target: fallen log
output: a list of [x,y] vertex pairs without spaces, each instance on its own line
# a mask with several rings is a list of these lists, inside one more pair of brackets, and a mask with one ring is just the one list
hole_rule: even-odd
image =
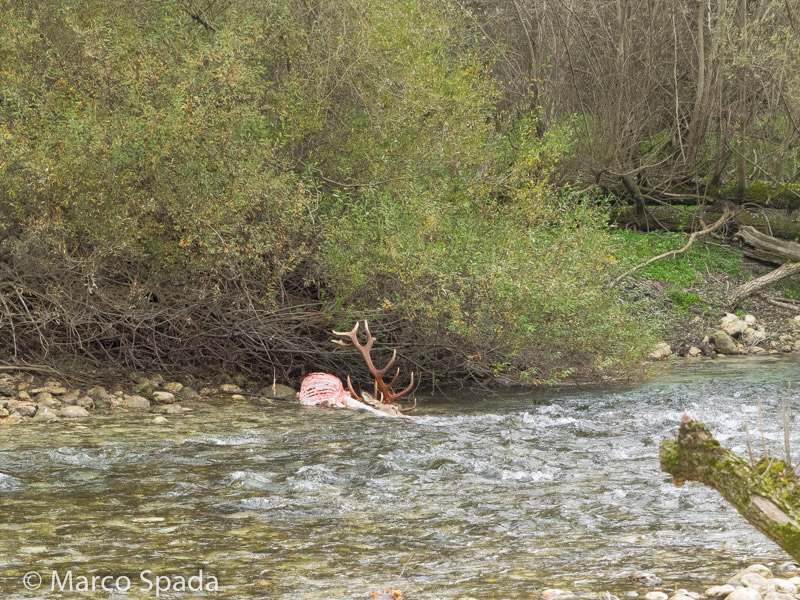
[[769,209],[792,210],[800,209],[800,183],[778,183],[756,182],[750,184],[744,189],[734,183],[721,186],[710,186],[703,191],[686,186],[674,186],[670,188],[647,188],[633,184],[621,177],[622,185],[612,189],[616,196],[630,198],[636,203],[655,205],[663,203],[688,206],[709,206],[720,200],[740,205],[747,205]]
[[783,549],[796,560],[800,559],[800,484],[790,465],[779,459],[765,457],[752,466],[730,450],[723,447],[711,434],[706,426],[685,414],[676,440],[664,439],[660,446],[660,460],[661,470],[672,475],[675,485],[680,486],[686,481],[695,481],[717,490],[748,522]]
[[729,299],[728,304],[730,309],[734,309],[740,305],[743,300],[759,292],[763,289],[782,280],[795,275],[800,274],[800,261],[793,263],[786,263],[774,270],[762,276],[747,282],[734,290]]
[[777,264],[781,264],[789,262],[800,262],[800,244],[791,241],[781,240],[761,232],[750,226],[743,226],[733,238],[743,242],[742,252],[746,255],[756,259]]
[[[722,215],[721,211],[712,207],[695,210],[684,210],[674,207],[667,207],[649,208],[644,215],[637,216],[633,205],[619,208],[612,209],[610,217],[611,222],[624,227],[635,227],[642,230],[663,230],[675,232],[690,232],[700,229],[718,220]],[[749,226],[760,232],[779,238],[789,240],[800,239],[800,222],[785,218],[769,218],[752,214],[741,210],[731,219],[739,228]]]

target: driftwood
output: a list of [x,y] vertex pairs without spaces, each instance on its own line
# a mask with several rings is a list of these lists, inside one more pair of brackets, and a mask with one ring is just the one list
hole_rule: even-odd
[[716,490],[753,526],[782,548],[796,560],[800,560],[800,485],[795,473],[785,462],[776,458],[763,458],[752,466],[717,441],[706,426],[684,415],[677,439],[662,441],[660,448],[661,469],[673,476],[675,485],[681,486],[686,481],[696,481]]

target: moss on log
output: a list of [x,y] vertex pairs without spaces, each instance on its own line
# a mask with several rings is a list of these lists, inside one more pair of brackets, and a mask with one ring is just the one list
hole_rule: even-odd
[[661,470],[673,476],[675,484],[680,486],[686,481],[695,481],[717,490],[748,522],[791,555],[793,559],[800,560],[800,483],[790,467],[780,460],[773,458],[763,458],[753,466],[719,443],[705,425],[684,415],[676,440],[663,440],[660,447]]
[[[623,226],[632,226],[644,230],[664,230],[678,232],[689,232],[701,229],[719,219],[722,213],[714,208],[693,210],[685,210],[673,207],[648,208],[648,214],[640,216],[636,215],[635,207],[629,206],[611,210],[611,222]],[[761,232],[781,239],[792,240],[800,239],[800,222],[785,218],[769,218],[744,212],[738,212],[733,219],[739,227],[749,226]]]

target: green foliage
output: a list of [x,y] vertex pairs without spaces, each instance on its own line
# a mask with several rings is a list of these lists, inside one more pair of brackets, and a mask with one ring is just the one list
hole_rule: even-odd
[[58,269],[58,260],[85,259],[87,270],[113,274],[123,269],[130,281],[153,280],[185,289],[203,288],[221,294],[219,281],[242,281],[259,293],[240,302],[270,305],[300,303],[307,297],[323,300],[329,314],[388,314],[424,334],[466,349],[493,374],[516,370],[532,381],[564,376],[573,366],[610,367],[631,364],[652,342],[648,329],[607,286],[621,232],[609,237],[604,206],[569,191],[555,192],[550,179],[572,142],[573,126],[565,122],[539,136],[536,111],[508,120],[498,108],[501,84],[492,73],[493,59],[475,46],[470,15],[445,3],[422,0],[389,0],[379,3],[318,2],[312,19],[305,6],[283,0],[235,0],[207,18],[208,29],[188,16],[179,0],[88,0],[72,5],[0,0],[0,228],[7,242],[2,250],[20,258],[45,238],[56,254],[41,258],[40,268]]
[[697,293],[686,292],[680,289],[672,289],[667,292],[667,295],[674,305],[681,313],[685,313],[690,307],[697,306],[705,310],[707,308],[705,304]]
[[[657,261],[637,272],[636,276],[663,281],[675,287],[682,288],[705,282],[707,273],[722,274],[732,277],[739,277],[741,273],[738,253],[732,249],[706,243],[702,240],[698,240],[684,253]],[[688,235],[679,233],[661,232],[642,233],[629,230],[618,230],[613,235],[616,245],[615,256],[619,263],[620,270],[624,271],[666,252],[679,249],[685,245]]]

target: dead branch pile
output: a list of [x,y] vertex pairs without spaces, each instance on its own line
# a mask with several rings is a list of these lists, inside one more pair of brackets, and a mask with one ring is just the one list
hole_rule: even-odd
[[[134,269],[98,274],[88,260],[40,261],[38,266],[0,259],[0,351],[5,362],[53,362],[68,357],[80,357],[83,363],[103,371],[124,369],[165,370],[207,377],[213,371],[241,372],[258,380],[272,380],[273,374],[284,381],[297,381],[312,370],[352,374],[357,382],[371,382],[371,375],[358,354],[331,347],[329,331],[353,320],[346,312],[332,313],[329,307],[296,289],[285,289],[282,301],[271,304],[258,299],[258,282],[239,279],[214,282],[202,281],[194,289],[135,278]],[[373,327],[389,347],[397,348],[399,360],[410,365],[429,386],[434,378],[481,378],[487,373],[469,357],[469,348],[435,332],[421,333],[419,329],[388,314],[359,314],[372,320]]]

